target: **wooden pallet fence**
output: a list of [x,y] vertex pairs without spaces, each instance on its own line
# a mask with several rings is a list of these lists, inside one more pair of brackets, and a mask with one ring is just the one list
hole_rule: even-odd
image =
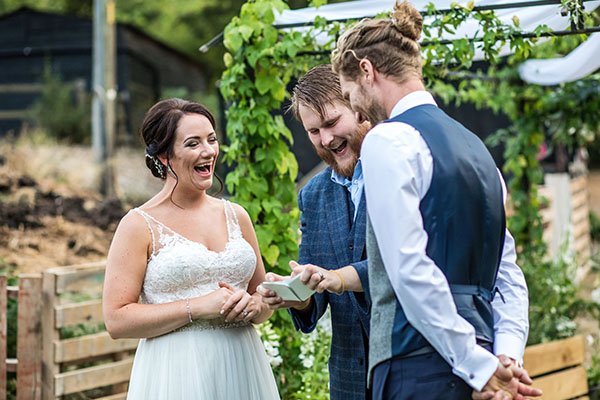
[[[9,286],[6,275],[0,275],[0,359],[5,361],[0,363],[0,400],[7,399],[7,373],[16,373],[17,381],[17,387],[16,400],[41,400],[41,329],[39,321],[39,317],[41,310],[41,274],[21,274],[19,278],[19,286]],[[18,301],[17,322],[17,339],[16,358],[7,358],[8,331],[7,327],[8,321],[8,304],[10,298]]]
[[137,347],[138,339],[113,340],[106,331],[67,339],[60,339],[60,329],[79,324],[97,324],[103,322],[101,299],[78,302],[64,301],[64,294],[83,293],[100,298],[104,276],[105,262],[48,269],[43,274],[43,308],[42,313],[43,339],[42,372],[43,380],[43,399],[59,399],[64,395],[105,387],[111,387],[113,393],[104,399],[125,399],[127,384],[133,362],[132,352]]
[[587,175],[583,175],[571,180],[570,184],[571,198],[571,221],[573,228],[574,248],[580,260],[584,261],[590,258],[591,254],[591,241],[589,215],[590,206]]
[[532,386],[543,389],[543,400],[564,400],[569,399],[588,400],[588,386],[586,370],[582,365],[585,358],[585,346],[583,336],[576,336],[572,338],[526,347],[524,357],[524,365],[534,382]]

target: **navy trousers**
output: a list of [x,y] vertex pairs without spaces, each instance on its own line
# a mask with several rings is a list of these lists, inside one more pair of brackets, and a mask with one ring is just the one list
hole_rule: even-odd
[[435,400],[439,399],[446,400],[470,400],[473,389],[457,376],[453,374],[451,368],[437,352],[427,354],[404,358],[394,358],[378,364],[373,371],[372,392],[373,400]]

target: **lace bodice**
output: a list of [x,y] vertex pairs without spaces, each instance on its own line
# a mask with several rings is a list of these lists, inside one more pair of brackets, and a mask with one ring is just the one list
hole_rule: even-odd
[[249,243],[243,238],[237,218],[230,202],[223,200],[224,212],[226,217],[228,233],[228,241],[224,250],[220,252],[210,251],[204,244],[192,241],[180,235],[144,211],[138,208],[132,210],[144,217],[152,234],[153,250],[148,262],[142,289],[141,297],[142,303],[157,304],[201,296],[218,289],[218,282],[222,281],[237,289],[242,289],[246,290],[255,270],[256,264],[256,255]]

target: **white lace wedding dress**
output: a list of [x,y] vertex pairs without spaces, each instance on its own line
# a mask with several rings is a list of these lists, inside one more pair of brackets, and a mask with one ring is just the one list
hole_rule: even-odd
[[[253,399],[258,400],[279,399],[276,384],[262,343],[253,326],[245,323],[225,324],[223,320],[197,320],[173,332],[155,338],[141,339],[135,355],[127,399],[133,400],[172,399],[216,400],[221,399]],[[153,236],[153,251],[148,263],[141,296],[142,303],[157,304],[201,296],[218,289],[218,281],[226,282],[236,289],[246,289],[255,269],[256,257],[252,247],[244,240],[235,214],[229,202],[223,201],[228,228],[229,240],[223,252],[210,251],[203,244],[191,241],[178,234],[139,208],[133,210],[144,217]]]

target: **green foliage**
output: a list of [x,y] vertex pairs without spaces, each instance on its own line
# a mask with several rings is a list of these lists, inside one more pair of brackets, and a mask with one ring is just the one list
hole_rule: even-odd
[[[82,98],[76,98],[73,84],[63,83],[60,78],[52,72],[48,64],[43,73],[43,87],[40,98],[33,105],[29,113],[35,124],[44,130],[50,136],[60,141],[75,144],[79,144],[89,142],[91,123],[89,114],[90,106],[89,100]],[[80,97],[83,97],[83,90],[80,90]]]
[[[298,164],[289,147],[293,139],[281,116],[271,113],[279,108],[286,95],[286,87],[292,76],[298,76],[307,71],[314,61],[310,58],[297,56],[299,52],[313,49],[314,43],[310,37],[299,32],[282,32],[272,27],[275,9],[280,11],[288,7],[282,0],[256,0],[243,5],[239,17],[235,17],[224,30],[224,44],[228,51],[223,58],[227,68],[221,79],[221,92],[229,106],[227,112],[227,136],[232,144],[222,149],[223,159],[228,165],[236,163],[236,168],[226,176],[226,184],[229,192],[234,194],[232,200],[243,205],[254,222],[260,249],[267,270],[289,275],[288,261],[298,257],[298,225],[299,213],[296,203],[295,181],[298,170]],[[303,383],[301,372],[304,368],[299,357],[300,337],[294,330],[286,311],[278,311],[271,320],[273,330],[280,339],[278,349],[285,362],[274,369],[282,397],[286,398],[297,392]]]
[[591,210],[589,215],[590,225],[590,232],[592,240],[599,242],[600,242],[600,218],[597,214],[592,211]]

